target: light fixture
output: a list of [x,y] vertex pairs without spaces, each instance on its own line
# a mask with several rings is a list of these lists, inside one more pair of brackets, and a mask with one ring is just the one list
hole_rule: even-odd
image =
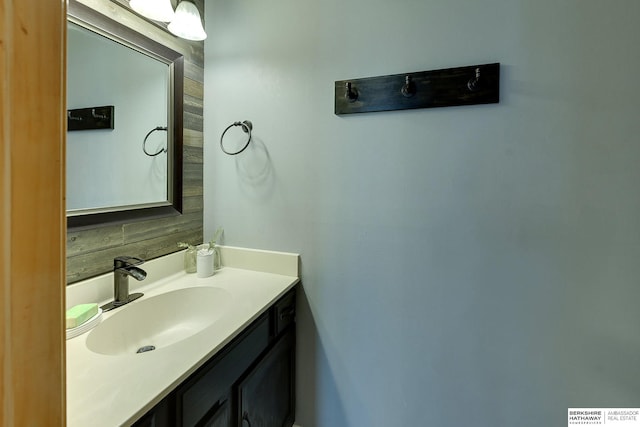
[[162,22],[171,22],[175,17],[174,11],[170,0],[130,0],[129,4],[132,9],[143,16],[150,19]]
[[177,36],[188,40],[199,41],[206,39],[207,35],[202,25],[200,14],[195,4],[189,1],[183,0],[178,5],[175,12],[175,16],[168,26],[170,32]]

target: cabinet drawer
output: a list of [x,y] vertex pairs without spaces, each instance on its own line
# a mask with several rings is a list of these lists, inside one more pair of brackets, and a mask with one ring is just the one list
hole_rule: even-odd
[[231,415],[230,404],[229,400],[225,400],[221,405],[213,409],[211,414],[207,414],[204,420],[200,423],[198,427],[228,427],[232,421],[230,419]]
[[232,385],[261,353],[266,349],[269,343],[269,327],[268,316],[264,315],[225,348],[222,353],[197,371],[185,384],[176,391],[177,415],[178,425],[188,427],[194,426],[211,410],[217,405],[221,405],[226,398],[228,391]]
[[171,426],[169,415],[169,401],[166,399],[162,401],[136,422],[133,425],[133,427],[167,427]]
[[295,304],[296,306],[295,290],[290,291],[275,304],[274,317],[275,315],[274,324],[274,331],[276,336],[280,334],[284,329],[295,321]]

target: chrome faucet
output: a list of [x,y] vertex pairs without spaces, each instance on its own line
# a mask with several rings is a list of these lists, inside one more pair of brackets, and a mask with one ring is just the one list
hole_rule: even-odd
[[122,256],[114,259],[114,300],[100,307],[104,311],[108,311],[120,307],[141,297],[143,293],[137,293],[129,294],[129,275],[140,281],[145,279],[147,274],[145,271],[137,266],[144,263],[144,260],[136,257]]

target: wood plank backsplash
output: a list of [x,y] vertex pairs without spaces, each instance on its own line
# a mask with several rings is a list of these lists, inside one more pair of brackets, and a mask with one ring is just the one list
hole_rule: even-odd
[[[204,82],[204,43],[182,40],[148,22],[109,0],[80,0],[81,2],[139,32],[182,53],[185,60],[184,95],[183,168],[183,214],[178,216],[94,228],[67,232],[67,284],[111,271],[113,267],[113,258],[122,255],[136,256],[147,260],[159,257],[179,250],[176,243],[181,241],[197,244],[203,242],[203,104]],[[195,0],[196,4],[204,18],[204,0]]]

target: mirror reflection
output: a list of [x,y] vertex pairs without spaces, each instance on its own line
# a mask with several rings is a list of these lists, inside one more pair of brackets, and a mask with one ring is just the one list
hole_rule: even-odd
[[67,126],[67,224],[70,229],[84,229],[114,223],[128,223],[139,220],[179,215],[182,211],[184,55],[124,25],[75,0],[68,1]]
[[90,129],[69,131],[67,137],[67,209],[69,214],[92,210],[113,209],[142,204],[166,203],[169,199],[168,190],[168,167],[167,144],[171,141],[168,137],[170,73],[169,65],[73,23],[68,22],[68,67],[67,104],[69,110],[88,108],[86,116],[69,114],[69,120],[90,122],[93,116],[100,116],[93,107],[113,105],[113,129]]

